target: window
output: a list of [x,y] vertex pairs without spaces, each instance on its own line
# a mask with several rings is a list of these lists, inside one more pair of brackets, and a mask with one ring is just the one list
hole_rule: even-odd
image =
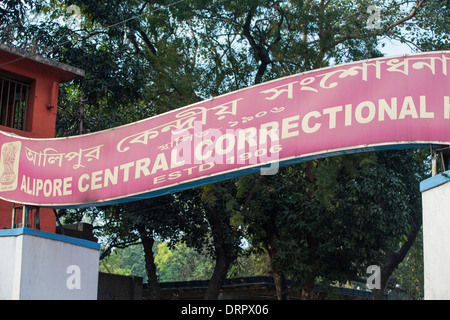
[[12,223],[12,228],[27,228],[40,229],[39,207],[36,207],[24,205],[17,205],[13,204]]
[[4,76],[0,75],[0,125],[9,127],[20,130],[26,130],[26,125],[28,102],[29,94],[31,86],[31,82],[11,79]]

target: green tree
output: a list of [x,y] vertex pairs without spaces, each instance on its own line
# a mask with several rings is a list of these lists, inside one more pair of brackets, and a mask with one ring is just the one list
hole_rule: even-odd
[[389,280],[388,287],[386,288],[390,294],[395,295],[402,299],[415,300],[422,300],[424,297],[424,274],[423,251],[423,236],[421,231],[412,246],[404,260],[399,265],[397,270],[395,270],[392,276]]
[[205,294],[205,299],[210,300],[218,298],[222,284],[226,277],[231,264],[236,261],[240,251],[240,243],[242,238],[242,234],[238,225],[231,223],[231,220],[235,212],[237,205],[236,200],[233,195],[235,194],[235,185],[233,180],[204,186],[202,194],[202,202],[204,206],[204,211],[210,227],[212,240],[212,247],[215,257],[215,266]]
[[101,272],[124,275],[130,275],[143,277],[143,282],[147,281],[147,277],[145,268],[145,264],[143,251],[143,247],[140,245],[134,245],[121,249],[116,249],[109,255],[105,259],[100,260],[99,271]]
[[332,283],[345,283],[365,276],[365,270],[370,265],[380,265],[382,274],[382,289],[374,294],[382,294],[389,278],[410,247],[421,227],[420,194],[418,186],[427,171],[423,152],[413,151],[387,151],[334,157],[284,168],[275,176],[258,177],[249,176],[242,179],[241,188],[257,189],[254,196],[244,215],[252,242],[266,249],[271,259],[273,272],[279,299],[286,299],[288,291],[285,281],[286,277],[292,279],[295,287],[301,290],[303,298],[307,299],[311,298],[315,283],[319,278],[323,284]]
[[103,222],[99,234],[106,239],[106,243],[103,255],[107,256],[113,248],[124,247],[138,243],[142,243],[148,282],[152,298],[160,299],[160,289],[154,250],[155,242],[167,239],[173,247],[178,241],[185,240],[192,247],[201,249],[207,236],[207,228],[201,208],[193,200],[198,192],[194,189],[185,192],[137,201],[124,204],[111,206],[101,211]]
[[180,242],[171,248],[166,242],[161,242],[157,247],[157,253],[155,257],[155,262],[158,269],[159,278],[161,282],[168,281],[206,280],[210,278],[214,267],[213,260],[207,252],[200,252],[189,247],[184,243]]
[[406,27],[408,32],[401,34],[400,39],[404,42],[415,48],[419,51],[424,51],[447,50],[450,48],[450,2],[447,0],[435,0],[431,1],[424,1],[422,12],[425,14],[419,14],[413,24],[410,24]]
[[30,0],[23,0],[25,1],[17,0],[5,0],[1,2],[0,11],[0,22],[2,25],[11,24],[18,24],[14,27],[20,27],[20,21],[26,17],[26,12],[31,9],[34,3]]
[[272,274],[272,270],[270,264],[270,259],[266,252],[262,250],[258,250],[255,248],[250,247],[243,250],[241,254],[236,260],[230,267],[227,277],[235,278],[236,277],[268,276]]

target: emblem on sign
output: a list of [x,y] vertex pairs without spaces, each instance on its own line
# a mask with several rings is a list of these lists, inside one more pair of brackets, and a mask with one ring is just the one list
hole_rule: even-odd
[[18,168],[21,145],[20,141],[5,143],[1,146],[0,165],[0,190],[3,191],[15,190],[17,186],[18,176]]

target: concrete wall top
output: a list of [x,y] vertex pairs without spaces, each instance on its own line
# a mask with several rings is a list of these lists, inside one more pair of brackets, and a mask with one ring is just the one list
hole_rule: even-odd
[[6,229],[0,230],[0,237],[11,236],[28,235],[40,237],[53,240],[69,243],[97,250],[100,250],[100,244],[88,240],[71,237],[59,234],[52,233],[40,230],[27,228],[17,228],[13,229]]
[[450,170],[443,172],[427,179],[421,182],[420,185],[420,191],[423,192],[428,190],[446,183],[450,181]]

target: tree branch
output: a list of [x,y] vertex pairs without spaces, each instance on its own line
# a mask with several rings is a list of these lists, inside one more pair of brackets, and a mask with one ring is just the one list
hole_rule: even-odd
[[257,73],[255,77],[255,83],[260,83],[263,75],[266,69],[268,64],[272,62],[270,58],[267,50],[261,42],[265,40],[264,39],[259,43],[256,42],[250,31],[250,25],[255,13],[256,8],[252,7],[248,13],[247,17],[242,29],[244,35],[248,40],[253,51],[256,57],[258,57],[261,63],[258,69]]
[[115,243],[109,244],[109,246],[104,250],[99,259],[100,260],[101,260],[107,257],[112,253],[112,249],[115,248],[123,249],[132,245],[139,244],[142,242],[137,242],[134,240],[131,240],[122,242],[118,243]]
[[[401,25],[408,21],[412,19],[416,16],[418,11],[422,5],[423,5],[426,0],[419,0],[421,1],[416,1],[416,5],[415,6],[409,14],[405,17],[393,23],[387,27],[383,29],[380,33],[383,34],[388,34],[390,30],[391,30],[397,26]],[[361,35],[355,34],[349,34],[347,35],[342,37],[336,40],[333,44],[333,46],[335,46],[339,44],[348,40],[354,39],[361,38]],[[319,41],[320,40],[316,40],[314,41],[307,44],[311,44]]]
[[264,175],[260,175],[256,182],[254,184],[251,191],[250,191],[244,204],[241,210],[242,213],[244,213],[247,209],[249,205],[251,200],[256,192],[264,177],[265,177]]
[[143,30],[138,27],[136,27],[136,30],[140,35],[142,39],[146,45],[154,55],[155,53],[156,55],[157,51],[153,44],[150,40],[147,35]]
[[420,1],[416,1],[416,5],[415,6],[410,13],[410,14],[387,27],[383,32],[383,33],[387,33],[390,30],[399,25],[401,25],[407,21],[415,17],[419,9],[423,4],[426,0],[422,0]]

